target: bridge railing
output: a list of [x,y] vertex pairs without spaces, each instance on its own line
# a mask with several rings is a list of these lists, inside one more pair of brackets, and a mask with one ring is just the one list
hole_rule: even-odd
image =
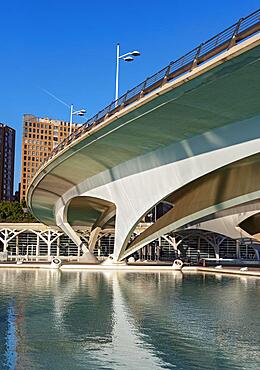
[[239,19],[239,21],[225,30],[200,45],[185,55],[175,61],[170,62],[170,64],[155,74],[149,77],[144,81],[127,92],[95,115],[66,138],[54,149],[41,165],[48,161],[75,140],[83,135],[94,127],[103,122],[109,117],[118,112],[125,107],[137,101],[146,95],[161,87],[166,83],[188,72],[217,55],[229,49],[243,40],[259,32],[260,28],[260,8],[253,13],[244,18]]

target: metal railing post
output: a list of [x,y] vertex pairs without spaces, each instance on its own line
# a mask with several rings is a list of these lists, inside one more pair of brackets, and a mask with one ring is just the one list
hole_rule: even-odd
[[197,67],[198,63],[198,61],[200,53],[201,50],[203,45],[205,44],[203,42],[202,45],[201,43],[197,49],[194,59],[192,63],[191,70],[196,67]]
[[123,100],[119,107],[119,110],[122,110],[120,109],[124,108],[127,97],[127,95],[129,91],[128,89],[124,96]]
[[231,38],[230,41],[229,46],[228,44],[227,50],[228,50],[232,47],[236,45],[236,41],[237,35],[238,34],[241,23],[242,22],[244,18],[240,18],[238,22],[237,23]]
[[170,63],[168,66],[163,79],[162,82],[161,86],[163,86],[166,82],[167,84],[169,74],[171,69],[172,64],[173,64],[175,63]]
[[144,95],[144,90],[145,90],[148,78],[144,81],[144,82],[141,90],[139,95],[139,99],[141,99]]
[[98,118],[99,112],[94,116],[93,124],[92,124],[94,128],[96,126],[96,122]]

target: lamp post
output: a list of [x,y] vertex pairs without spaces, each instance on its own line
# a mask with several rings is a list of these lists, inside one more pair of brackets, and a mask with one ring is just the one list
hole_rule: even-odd
[[120,55],[120,45],[118,42],[117,46],[116,59],[116,76],[115,93],[115,97],[116,105],[117,107],[117,103],[119,91],[119,63],[121,59],[122,59],[127,62],[131,62],[135,60],[134,59],[133,57],[138,56],[140,56],[140,52],[135,50],[135,51],[130,52]]
[[70,106],[70,125],[69,134],[71,134],[72,130],[73,119],[73,115],[82,116],[84,116],[86,112],[86,110],[85,109],[81,109],[76,111],[74,111],[74,106],[72,103]]

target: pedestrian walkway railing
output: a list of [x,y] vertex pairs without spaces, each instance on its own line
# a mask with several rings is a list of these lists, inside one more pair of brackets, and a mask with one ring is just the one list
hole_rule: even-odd
[[170,62],[170,64],[135,87],[127,92],[95,115],[66,138],[55,148],[45,160],[46,163],[49,160],[79,137],[83,136],[84,134],[121,110],[126,107],[137,101],[146,95],[161,87],[165,84],[189,72],[193,69],[217,55],[231,48],[242,41],[259,32],[260,28],[260,8],[258,10],[244,18],[242,18],[236,23],[207,41],[203,43],[185,55],[175,61]]

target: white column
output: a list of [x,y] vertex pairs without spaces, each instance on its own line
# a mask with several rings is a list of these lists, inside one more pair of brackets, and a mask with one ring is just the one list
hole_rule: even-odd
[[20,255],[19,254],[19,233],[16,237],[16,256]]
[[38,260],[38,256],[40,255],[39,247],[40,243],[40,239],[38,233],[37,234],[36,249],[36,257]]
[[78,248],[83,250],[83,255],[81,258],[85,260],[87,264],[88,263],[97,263],[98,261],[96,257],[89,250],[85,244],[83,243],[78,235],[67,221],[67,210],[69,202],[67,205],[61,205],[63,206],[57,208],[55,212],[56,216],[56,223],[59,228],[78,246]]
[[239,240],[236,240],[236,258],[239,259],[240,259],[240,247]]
[[83,250],[83,254],[82,259],[86,260],[86,262],[95,263],[99,262],[98,261],[96,257],[90,252],[86,245],[82,242],[80,238],[70,225],[66,222],[67,223],[62,223],[58,225],[64,232],[64,233],[68,235],[71,240],[78,246],[78,248]]
[[259,245],[255,244],[252,244],[252,248],[254,249],[256,257],[259,262],[260,259],[260,243]]
[[47,235],[47,249],[48,247],[47,251],[48,259],[51,255],[51,234],[50,230],[48,230]]
[[8,231],[9,230],[5,229],[4,237],[3,246],[3,252],[7,252],[8,240]]
[[58,258],[60,255],[60,235],[57,240],[57,249],[56,254]]
[[95,229],[91,230],[89,238],[88,247],[89,251],[92,253],[93,253],[98,237],[101,230],[101,227],[96,227]]
[[219,245],[214,245],[214,249],[216,258],[218,261],[220,257],[219,256]]

